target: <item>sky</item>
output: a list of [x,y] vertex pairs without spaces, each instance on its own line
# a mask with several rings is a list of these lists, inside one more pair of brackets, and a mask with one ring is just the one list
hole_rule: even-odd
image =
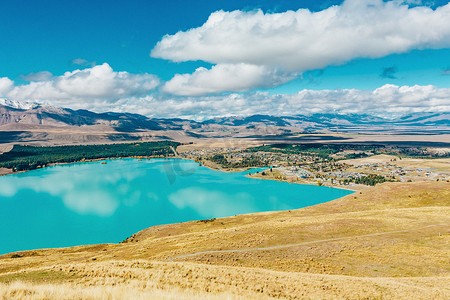
[[317,113],[363,113],[390,117],[417,112],[450,112],[450,4],[446,1],[319,0],[234,0],[152,1],[138,0],[118,1],[1,0],[0,5],[0,97],[20,101],[35,102],[77,109],[139,113],[150,117],[165,118],[179,117],[200,120],[225,116],[243,116],[255,114],[290,115]]

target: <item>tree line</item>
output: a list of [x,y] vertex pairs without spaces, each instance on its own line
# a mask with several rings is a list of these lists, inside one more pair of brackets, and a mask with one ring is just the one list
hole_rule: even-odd
[[10,151],[0,155],[0,167],[11,169],[14,171],[19,171],[30,170],[46,166],[53,163],[67,163],[87,160],[107,158],[160,156],[163,157],[174,156],[171,147],[176,148],[180,143],[169,141],[160,141],[158,142],[124,143],[120,144],[90,145],[64,146],[41,147],[16,145]]
[[342,182],[346,185],[350,183],[351,182],[353,182],[357,184],[362,184],[371,186],[375,186],[376,184],[384,182],[388,180],[384,177],[385,176],[379,175],[369,174],[371,175],[363,176],[358,178],[354,178],[346,179]]
[[242,161],[234,162],[229,162],[225,157],[223,154],[216,154],[209,158],[209,160],[220,165],[224,168],[241,168],[256,167],[267,166],[268,163],[264,160],[263,160],[256,156],[251,155],[250,157],[246,157],[241,160]]

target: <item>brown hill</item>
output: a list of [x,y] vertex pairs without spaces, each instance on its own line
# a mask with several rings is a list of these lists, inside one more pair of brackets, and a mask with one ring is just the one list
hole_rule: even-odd
[[[450,143],[449,137],[450,113],[426,113],[407,116],[393,120],[366,115],[344,114],[321,114],[290,116],[279,116],[257,115],[242,117],[217,118],[200,122],[191,120],[150,118],[139,114],[106,112],[97,113],[86,110],[78,110],[38,104],[16,102],[0,98],[0,144],[24,143],[46,145],[105,143],[142,140],[143,141],[169,139],[186,142],[223,139],[238,139],[263,143],[272,142],[300,142],[304,143],[317,142],[337,143],[342,142],[380,142],[385,144],[412,145],[424,145],[440,147],[448,147]],[[316,135],[301,135],[298,133],[312,133]],[[353,133],[366,133],[369,135],[357,135]],[[332,133],[345,133],[345,135],[336,134],[330,135]],[[316,133],[328,133],[328,135],[320,135]]]

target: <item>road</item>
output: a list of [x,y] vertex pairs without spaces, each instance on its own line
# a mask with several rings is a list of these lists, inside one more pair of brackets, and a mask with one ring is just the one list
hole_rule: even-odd
[[412,229],[392,231],[354,236],[343,237],[311,241],[298,243],[273,246],[253,248],[240,249],[218,250],[204,251],[172,257],[167,260],[172,261],[178,259],[182,259],[204,254],[229,253],[238,253],[254,251],[260,251],[275,250],[287,248],[318,243],[336,241],[375,236],[387,235],[389,234],[400,233],[418,230],[432,227],[441,226],[449,226],[445,223],[440,224],[436,224]]

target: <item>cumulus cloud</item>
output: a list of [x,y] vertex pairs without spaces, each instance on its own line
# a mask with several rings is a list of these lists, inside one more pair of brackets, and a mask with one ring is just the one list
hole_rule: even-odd
[[230,93],[223,95],[189,96],[176,96],[166,93],[152,92],[158,84],[158,78],[149,74],[133,74],[113,71],[109,65],[105,64],[95,67],[66,73],[61,76],[56,76],[46,81],[33,81],[28,84],[15,86],[13,81],[7,78],[0,78],[0,97],[6,97],[12,100],[33,101],[76,109],[86,109],[98,112],[128,112],[141,114],[157,118],[184,118],[198,120],[228,116],[245,116],[257,114],[282,115],[294,115],[312,113],[365,113],[379,115],[402,114],[418,112],[450,112],[450,88],[439,88],[431,85],[425,86],[400,86],[388,84],[374,90],[345,89],[329,90],[303,90],[294,94],[276,94],[260,91],[237,93]]
[[[199,60],[221,65],[245,64],[289,72],[302,72],[342,64],[357,58],[377,58],[396,53],[402,53],[415,49],[441,48],[450,46],[450,4],[434,9],[423,6],[409,6],[413,1],[347,0],[341,5],[331,7],[315,13],[305,9],[280,13],[265,13],[260,10],[250,11],[214,12],[202,26],[163,37],[151,52],[151,56],[178,62]],[[197,71],[190,76],[178,75],[173,82],[185,82],[194,81],[199,75]],[[216,82],[212,80],[203,80],[204,89],[216,90]],[[253,88],[256,80],[248,80],[247,90]],[[277,84],[277,76],[273,80],[273,85]],[[186,87],[184,94],[192,92]],[[238,89],[244,89],[243,82]],[[262,76],[257,72],[256,77]],[[218,71],[209,70],[213,73]]]
[[53,75],[51,72],[46,71],[43,71],[35,73],[30,73],[26,75],[23,75],[22,78],[27,81],[45,81],[50,79]]
[[247,116],[257,114],[281,115],[286,116],[313,113],[363,113],[388,116],[394,113],[398,115],[419,112],[450,112],[450,88],[438,88],[434,86],[399,86],[388,84],[372,91],[355,89],[325,90],[303,90],[295,94],[273,94],[266,92],[251,92],[236,94],[234,93],[222,96],[184,97],[171,97],[167,95],[150,95],[145,97],[129,99],[123,99],[110,109],[117,112],[126,111],[144,114],[151,117],[178,118],[178,117],[197,120],[203,120],[215,117],[232,116]]
[[95,103],[104,104],[109,102],[113,103],[119,99],[136,96],[143,96],[147,94],[159,84],[159,80],[156,76],[149,74],[133,74],[126,72],[115,72],[106,62],[104,64],[89,68],[67,72],[60,76],[52,77],[47,80],[37,81],[32,81],[28,84],[12,86],[12,81],[4,78],[0,80],[0,96],[7,97],[18,101],[29,100],[51,103],[59,105],[82,106]]
[[6,77],[0,77],[0,96],[5,95],[13,88],[14,82],[8,78]]
[[264,13],[260,10],[248,12],[240,11],[225,12],[219,11],[211,14],[206,23],[200,27],[166,36],[159,42],[151,52],[151,56],[177,62],[195,60],[200,60],[212,63],[243,63],[279,67],[295,71],[302,71],[321,68],[346,62],[352,59],[361,57],[376,58],[395,53],[402,53],[412,49],[437,48],[450,46],[450,3],[435,10],[425,7],[410,7],[397,1],[384,2],[380,0],[347,0],[340,6],[334,6],[318,12],[311,12],[305,9],[280,13]]
[[208,94],[224,92],[228,91],[237,92],[245,91],[249,89],[260,87],[270,88],[281,84],[291,80],[297,76],[297,74],[283,72],[263,66],[244,64],[218,64],[209,69],[203,68],[199,68],[192,74],[176,74],[170,81],[166,82],[162,89],[163,91],[178,95],[191,96],[196,96]]

